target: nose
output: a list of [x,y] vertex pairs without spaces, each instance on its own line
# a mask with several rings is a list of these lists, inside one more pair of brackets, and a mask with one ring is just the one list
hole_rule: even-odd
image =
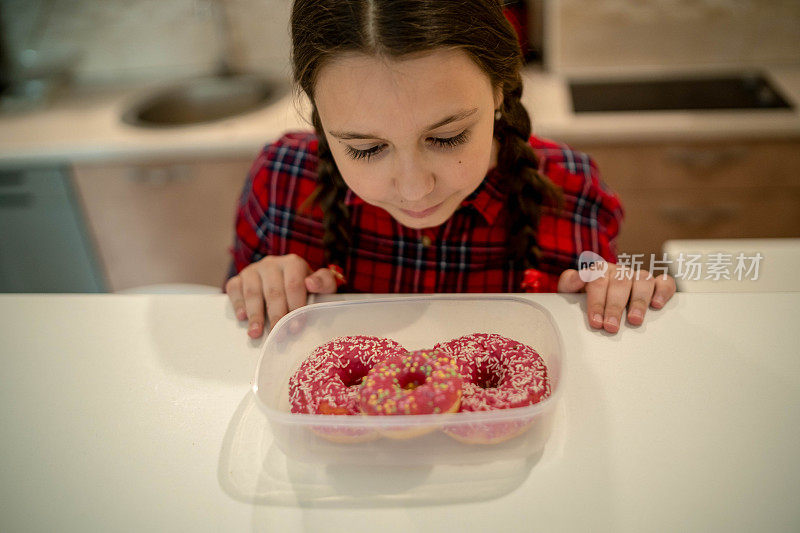
[[400,169],[395,181],[397,190],[401,198],[406,201],[411,202],[417,201],[422,199],[434,190],[435,182],[435,177],[432,171],[425,166],[421,161],[414,159],[404,163]]

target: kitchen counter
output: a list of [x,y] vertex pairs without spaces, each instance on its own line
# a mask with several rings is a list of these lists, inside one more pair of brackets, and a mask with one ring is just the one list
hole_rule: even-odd
[[[800,358],[796,357],[800,338],[795,316],[800,293],[677,294],[662,311],[650,311],[643,327],[623,329],[615,336],[587,329],[584,295],[523,295],[549,309],[562,332],[566,356],[562,399],[545,453],[519,465],[496,464],[449,471],[449,484],[429,502],[410,502],[403,499],[442,478],[438,467],[423,473],[383,470],[378,475],[292,463],[273,446],[271,431],[253,403],[251,389],[261,342],[248,340],[224,296],[112,295],[0,295],[0,349],[4,361],[0,390],[0,469],[2,473],[0,530],[140,531],[145,530],[237,531],[637,531],[797,531],[800,527],[797,497],[800,486]],[[374,490],[390,491],[391,499],[376,503]]]
[[62,95],[47,107],[26,113],[0,115],[0,165],[6,166],[32,163],[97,162],[107,161],[133,163],[199,157],[239,157],[254,158],[261,146],[290,129],[310,129],[301,118],[290,92],[271,104],[251,112],[215,122],[184,127],[139,127],[124,123],[121,119],[130,106],[152,93],[156,86],[140,86],[97,89],[86,89]]
[[[564,76],[529,68],[525,74],[525,88],[522,99],[531,115],[535,133],[563,142],[576,144],[593,143],[687,141],[790,138],[800,138],[800,66],[764,68],[765,75],[792,105],[795,109],[755,110],[661,111],[624,113],[615,112],[573,113],[568,85]],[[610,75],[606,72],[590,72],[572,73],[573,80],[611,80],[642,79],[668,77],[671,72],[645,71],[636,74]],[[710,69],[695,74],[708,74],[714,71]],[[719,72],[729,74],[730,69]]]
[[[290,94],[264,109],[215,123],[188,127],[154,129],[138,128],[121,122],[120,117],[131,104],[151,91],[152,87],[141,86],[110,89],[87,89],[66,94],[55,100],[46,108],[22,114],[0,115],[0,166],[48,162],[127,161],[186,158],[201,156],[253,156],[262,145],[290,129],[311,129],[298,113]],[[793,110],[621,113],[596,113],[576,115],[571,111],[567,84],[562,76],[531,67],[524,69],[525,92],[522,99],[531,112],[536,134],[569,143],[626,141],[800,137],[800,66],[767,68],[767,75],[795,106]]]

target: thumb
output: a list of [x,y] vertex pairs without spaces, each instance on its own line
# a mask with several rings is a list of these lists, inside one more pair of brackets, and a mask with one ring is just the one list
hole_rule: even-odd
[[321,268],[305,278],[305,284],[307,289],[310,293],[325,294],[331,294],[337,291],[336,279],[333,273],[327,268]]
[[585,287],[586,283],[581,279],[577,270],[573,269],[568,269],[561,274],[558,281],[557,292],[562,293],[576,293],[581,291]]

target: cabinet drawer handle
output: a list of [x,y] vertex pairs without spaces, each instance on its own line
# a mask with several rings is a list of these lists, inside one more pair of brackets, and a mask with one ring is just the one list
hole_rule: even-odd
[[725,206],[695,207],[691,206],[663,206],[659,208],[659,214],[664,218],[674,223],[696,226],[704,226],[716,224],[735,217],[740,211],[740,207],[733,205],[727,205]]
[[702,171],[710,170],[725,165],[731,164],[743,158],[746,153],[746,149],[742,148],[735,148],[713,149],[706,150],[685,148],[674,148],[668,150],[666,154],[667,160],[691,170]]

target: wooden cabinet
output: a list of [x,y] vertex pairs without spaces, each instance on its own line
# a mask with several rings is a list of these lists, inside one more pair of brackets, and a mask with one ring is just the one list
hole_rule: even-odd
[[627,253],[659,253],[665,240],[674,239],[800,237],[800,139],[774,141],[641,144],[582,144],[573,146],[590,154],[597,162],[604,180],[621,196],[626,215],[618,241],[619,251]]
[[163,283],[193,283],[222,286],[230,261],[229,248],[233,242],[234,222],[236,204],[252,160],[244,158],[233,159],[198,160],[140,165],[106,164],[82,164],[73,166],[73,176],[96,248],[106,276],[109,290],[116,291],[144,285]]
[[[800,139],[779,141],[679,143],[576,144],[572,147],[589,153],[597,162],[604,180],[621,196],[626,214],[618,242],[619,251],[631,254],[659,253],[666,239],[685,239],[800,237]],[[142,164],[83,164],[73,167],[73,178],[111,291],[158,283],[199,283],[221,287],[230,261],[229,248],[233,239],[235,206],[252,160],[245,158]]]

